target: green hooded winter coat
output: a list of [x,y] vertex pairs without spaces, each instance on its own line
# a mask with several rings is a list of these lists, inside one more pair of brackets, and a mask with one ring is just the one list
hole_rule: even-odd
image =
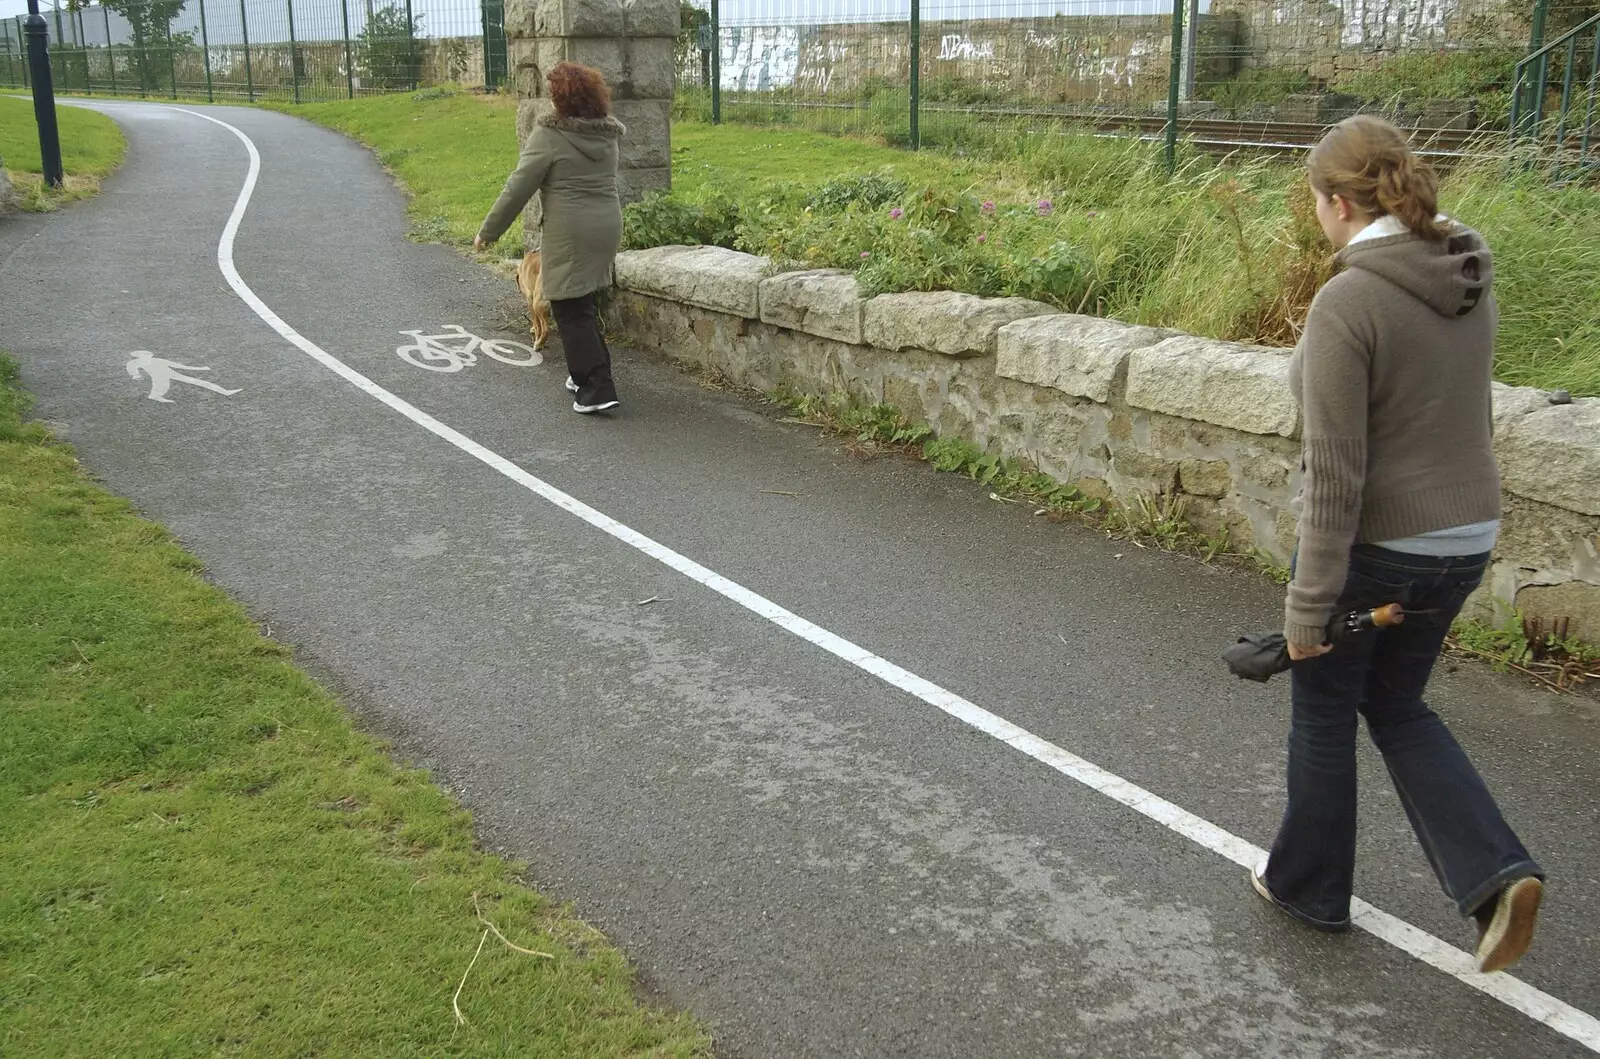
[[575,299],[610,286],[614,260],[621,243],[622,217],[617,185],[619,145],[626,128],[612,116],[598,119],[567,118],[552,113],[541,116],[528,136],[515,169],[479,231],[483,243],[494,243],[509,227],[536,191],[542,193],[541,270],[544,296],[550,300]]

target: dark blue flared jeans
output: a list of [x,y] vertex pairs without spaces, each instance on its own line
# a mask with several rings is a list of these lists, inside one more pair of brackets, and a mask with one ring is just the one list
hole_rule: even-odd
[[1292,666],[1292,715],[1287,772],[1288,806],[1269,858],[1266,882],[1275,897],[1297,916],[1323,928],[1337,928],[1349,921],[1355,858],[1357,795],[1356,744],[1358,715],[1364,717],[1423,849],[1444,890],[1465,917],[1513,880],[1542,873],[1504,819],[1486,786],[1451,732],[1421,698],[1452,621],[1484,575],[1490,556],[1433,559],[1360,544],[1352,552],[1349,578],[1338,605],[1339,612],[1398,602],[1409,612],[1403,625],[1347,639],[1328,654]]

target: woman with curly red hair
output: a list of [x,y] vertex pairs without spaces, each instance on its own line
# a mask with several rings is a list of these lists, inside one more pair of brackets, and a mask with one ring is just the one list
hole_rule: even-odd
[[599,326],[597,292],[609,286],[613,262],[621,243],[622,217],[617,185],[619,146],[626,129],[610,114],[610,93],[599,70],[564,61],[548,72],[547,81],[553,112],[539,117],[523,148],[517,166],[482,225],[473,245],[482,250],[501,237],[536,192],[542,193],[543,223],[540,255],[543,288],[560,334],[569,370],[567,388],[575,393],[574,411],[590,414],[615,408],[619,404],[609,353]]

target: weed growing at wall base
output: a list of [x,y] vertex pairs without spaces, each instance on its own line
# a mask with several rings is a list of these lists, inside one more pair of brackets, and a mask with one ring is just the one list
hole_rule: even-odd
[[1588,680],[1600,679],[1600,648],[1564,635],[1564,631],[1552,632],[1529,620],[1519,610],[1507,610],[1499,624],[1460,618],[1453,627],[1447,646],[1455,652],[1487,662],[1500,672],[1513,671],[1536,680],[1555,691],[1564,691]]

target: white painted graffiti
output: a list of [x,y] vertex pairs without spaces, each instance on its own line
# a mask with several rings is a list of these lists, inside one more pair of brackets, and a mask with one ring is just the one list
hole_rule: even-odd
[[732,30],[725,44],[721,70],[722,86],[725,90],[742,91],[765,91],[794,85],[800,58],[800,39],[798,27],[745,27]]
[[442,334],[425,334],[420,330],[403,330],[398,333],[412,338],[413,342],[396,347],[396,355],[417,367],[440,372],[456,372],[476,363],[480,351],[493,359],[514,366],[534,366],[542,363],[542,356],[537,350],[518,342],[502,339],[486,339],[468,332],[458,325],[443,325]]
[[1348,47],[1391,47],[1416,44],[1443,38],[1450,19],[1459,12],[1460,3],[1456,0],[1339,0],[1342,18],[1341,43]]
[[975,41],[963,34],[948,34],[941,37],[938,58],[942,60],[957,60],[990,59],[994,57],[995,46],[992,40]]
[[237,389],[227,389],[208,380],[190,377],[182,372],[203,372],[212,370],[205,366],[190,366],[162,358],[147,350],[131,351],[126,370],[130,377],[137,380],[144,376],[149,378],[151,384],[148,399],[162,403],[176,403],[166,395],[172,383],[178,382],[204,389],[226,396],[231,396],[241,391]]

